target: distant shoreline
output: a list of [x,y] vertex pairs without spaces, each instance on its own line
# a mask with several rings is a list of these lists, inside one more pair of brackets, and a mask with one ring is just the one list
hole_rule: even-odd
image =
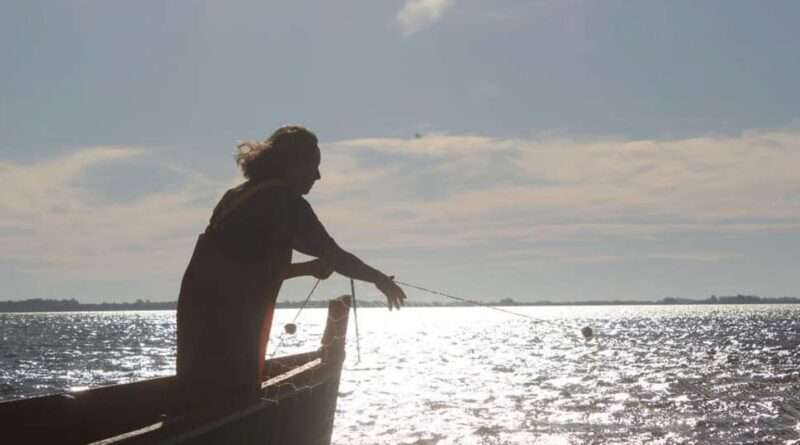
[[[407,307],[452,307],[495,306],[504,307],[527,306],[571,306],[650,305],[710,305],[733,304],[800,304],[800,298],[794,297],[766,298],[749,295],[737,295],[735,296],[712,296],[706,299],[688,299],[668,297],[653,301],[618,300],[604,301],[582,301],[560,302],[541,301],[535,302],[518,302],[508,298],[495,302],[480,302],[480,304],[471,304],[462,302],[444,303],[406,301]],[[74,299],[65,300],[41,299],[30,299],[17,301],[0,301],[0,313],[47,312],[82,312],[115,311],[166,310],[176,310],[178,301],[164,302],[152,302],[148,300],[138,300],[132,303],[81,303]],[[358,307],[386,307],[383,301],[368,301],[358,300]],[[277,302],[277,308],[298,308],[304,305],[302,301]],[[305,306],[311,308],[327,308],[328,301],[309,301]]]

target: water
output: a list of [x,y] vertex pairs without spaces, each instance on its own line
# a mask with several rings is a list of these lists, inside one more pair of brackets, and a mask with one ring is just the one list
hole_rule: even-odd
[[[359,309],[362,360],[358,364],[351,316],[348,356],[342,378],[333,439],[336,444],[507,444],[530,443],[559,444],[583,443],[622,444],[647,443],[800,443],[800,306],[721,306],[514,307],[516,311],[535,317],[536,321],[480,308],[410,308],[391,313],[384,309]],[[175,312],[0,314],[0,398],[6,399],[131,381],[174,373]],[[305,309],[298,320],[298,334],[285,337],[279,355],[317,348],[324,323],[325,310]],[[274,330],[279,333],[297,311],[277,310]],[[596,338],[586,342],[580,334],[582,326],[592,326]],[[269,353],[280,342],[273,336]]]

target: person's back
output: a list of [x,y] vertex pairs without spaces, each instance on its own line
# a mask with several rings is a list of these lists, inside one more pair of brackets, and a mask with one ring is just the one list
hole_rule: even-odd
[[260,380],[263,357],[275,302],[282,280],[282,273],[291,261],[291,244],[277,242],[255,255],[251,246],[264,245],[252,242],[248,246],[244,241],[257,239],[241,227],[240,222],[250,220],[246,217],[256,203],[253,196],[281,184],[260,184],[259,191],[252,187],[239,187],[228,192],[217,206],[205,233],[199,237],[194,253],[184,277],[178,304],[178,353],[177,372],[179,379],[189,384],[226,391],[253,388]]

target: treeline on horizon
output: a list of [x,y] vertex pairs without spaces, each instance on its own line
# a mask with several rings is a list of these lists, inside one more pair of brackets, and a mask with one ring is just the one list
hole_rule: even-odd
[[[559,302],[544,301],[532,302],[517,302],[510,298],[504,298],[497,302],[482,303],[478,305],[498,306],[553,306],[576,305],[590,306],[607,305],[684,305],[698,304],[702,305],[713,304],[800,304],[800,298],[794,297],[763,298],[759,296],[738,294],[734,296],[718,296],[713,295],[705,299],[697,299],[666,297],[659,300],[649,301],[619,300]],[[160,302],[139,299],[132,303],[81,303],[74,299],[28,299],[16,301],[0,301],[0,312],[59,312],[82,311],[120,311],[151,310],[176,310],[178,301]],[[406,300],[406,306],[413,307],[464,307],[477,305],[464,302],[416,302],[412,300]],[[304,305],[303,301],[277,302],[277,308],[298,308]],[[357,305],[363,307],[385,307],[385,303],[381,301],[368,301],[358,300]],[[328,305],[327,301],[314,300],[306,302],[305,307],[314,308],[324,308]]]

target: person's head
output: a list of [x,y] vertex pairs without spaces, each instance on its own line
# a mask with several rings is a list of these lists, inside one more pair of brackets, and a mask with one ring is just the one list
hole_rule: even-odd
[[307,194],[316,180],[321,178],[319,171],[320,157],[320,152],[316,135],[302,126],[288,125],[277,129],[267,140],[245,142],[239,145],[234,155],[235,161],[247,179],[256,181],[276,179],[281,180],[290,188],[300,194]]

